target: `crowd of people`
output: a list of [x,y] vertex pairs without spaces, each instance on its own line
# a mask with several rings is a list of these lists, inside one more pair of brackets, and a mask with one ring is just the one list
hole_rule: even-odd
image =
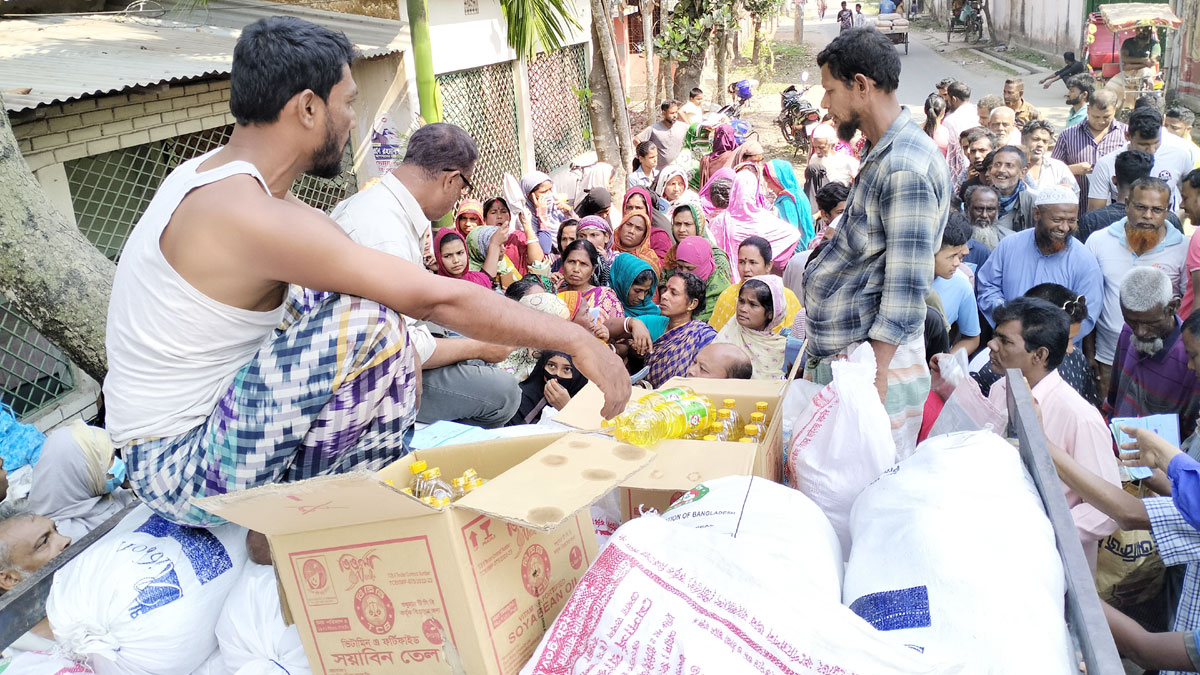
[[[922,124],[897,99],[901,63],[890,40],[872,29],[847,27],[819,54],[825,120],[812,131],[812,153],[801,173],[786,159],[768,159],[756,137],[706,115],[704,91],[692,88],[686,103],[662,102],[659,119],[637,135],[636,161],[622,171],[600,161],[573,170],[569,187],[536,170],[519,177],[520,195],[480,195],[472,183],[480,152],[469,134],[450,124],[428,124],[411,135],[403,161],[326,215],[299,203],[288,191],[298,174],[335,175],[354,120],[353,48],[343,36],[297,19],[275,17],[247,26],[235,50],[230,106],[238,123],[228,145],[183,164],[164,180],[124,249],[112,290],[107,331],[106,428],[55,432],[38,459],[28,508],[0,514],[0,588],[10,588],[135,495],[162,517],[185,526],[219,524],[190,499],[278,482],[383,466],[407,452],[414,425],[447,420],[483,427],[548,423],[591,381],[605,393],[604,415],[621,412],[635,383],[656,387],[674,377],[784,379],[793,369],[819,384],[831,381],[835,363],[866,343],[875,356],[876,383],[902,459],[925,437],[945,401],[929,385],[950,352],[965,351],[981,392],[1003,409],[1009,370],[1021,370],[1039,404],[1085,553],[1095,569],[1099,541],[1121,527],[1148,522],[1165,561],[1191,562],[1200,548],[1195,516],[1200,400],[1200,313],[1193,314],[1194,286],[1200,282],[1200,243],[1185,235],[1183,221],[1200,222],[1200,149],[1191,140],[1192,113],[1162,109],[1156,96],[1138,99],[1127,124],[1115,120],[1122,100],[1081,72],[1062,72],[1071,119],[1059,130],[1026,101],[1020,79],[973,104],[968,84],[944,79],[925,102]],[[1154,437],[1136,434],[1143,461],[1164,470],[1145,483],[1167,499],[1141,501],[1123,492],[1107,418],[1176,414],[1186,453],[1165,451]],[[1188,571],[1174,629],[1200,630],[1200,572]],[[1159,640],[1111,611],[1110,623],[1123,648],[1157,664],[1145,641]],[[251,532],[251,552],[262,551],[262,538]]]

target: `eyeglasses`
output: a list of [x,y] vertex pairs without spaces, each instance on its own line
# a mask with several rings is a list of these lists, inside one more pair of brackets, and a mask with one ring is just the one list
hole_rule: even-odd
[[464,196],[467,192],[474,191],[474,186],[464,172],[458,169],[447,168],[442,170],[445,172],[457,172],[460,178],[462,179],[464,186],[461,191]]
[[1130,205],[1136,212],[1143,213],[1149,213],[1156,216],[1161,216],[1165,214],[1168,208],[1157,206],[1150,206],[1138,203],[1131,203]]

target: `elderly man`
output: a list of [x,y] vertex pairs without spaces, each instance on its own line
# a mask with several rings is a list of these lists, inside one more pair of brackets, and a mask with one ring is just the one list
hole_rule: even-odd
[[989,123],[991,112],[997,108],[1005,106],[1004,99],[998,95],[992,94],[981,97],[976,106],[977,118],[977,125],[987,127]]
[[1000,145],[1021,145],[1021,135],[1016,122],[1015,111],[1005,106],[1000,106],[990,112],[987,126],[996,136]]
[[33,574],[61,552],[71,543],[71,539],[60,534],[54,522],[48,518],[31,512],[21,507],[6,505],[0,517],[0,593],[9,591],[26,578]]
[[[1081,220],[1076,236],[1082,241],[1086,242],[1087,238],[1094,232],[1105,228],[1126,216],[1126,202],[1133,183],[1140,179],[1150,177],[1154,159],[1149,153],[1137,150],[1126,150],[1118,153],[1114,163],[1114,174],[1112,180],[1117,189],[1117,194],[1114,202],[1100,209],[1088,212]],[[1183,228],[1179,218],[1172,212],[1168,211],[1166,218],[1169,224],[1182,232]]]
[[1028,164],[1024,178],[1028,187],[1038,191],[1057,185],[1065,186],[1071,189],[1078,200],[1078,184],[1066,164],[1049,156],[1050,149],[1054,146],[1054,129],[1048,121],[1038,119],[1026,124],[1021,131],[1022,146],[1028,154]]
[[1098,377],[1097,388],[1102,400],[1107,395],[1110,383],[1115,381],[1114,360],[1123,323],[1120,296],[1120,289],[1125,278],[1134,268],[1153,267],[1163,271],[1169,278],[1175,295],[1182,295],[1185,284],[1185,262],[1187,243],[1179,231],[1166,225],[1166,217],[1170,188],[1158,178],[1141,178],[1132,185],[1126,207],[1126,216],[1104,229],[1095,232],[1087,239],[1086,246],[1095,255],[1104,276],[1104,302],[1094,335],[1094,358]]
[[[430,235],[430,220],[426,214],[437,211],[436,192],[426,189],[424,167],[467,156],[474,152],[475,143],[461,128],[448,124],[430,124],[419,129],[410,137],[404,161],[374,185],[352,196],[334,209],[332,216],[356,243],[405,259],[414,264],[422,264],[422,244]],[[422,395],[416,420],[425,424],[446,420],[489,428],[503,426],[513,417],[521,401],[521,393],[517,381],[508,373],[483,364],[503,361],[511,352],[510,348],[462,338],[435,337],[430,326],[405,317],[409,332],[423,374]],[[526,238],[530,247],[539,246],[536,233],[527,225]]]
[[1089,177],[1096,162],[1099,158],[1122,147],[1126,141],[1124,137],[1126,126],[1115,119],[1118,98],[1109,91],[1096,91],[1088,104],[1086,123],[1067,128],[1060,134],[1051,156],[1067,164],[1079,183],[1081,190],[1081,214],[1086,212]]
[[990,251],[994,250],[1005,237],[1014,234],[1011,229],[996,224],[999,208],[999,195],[995,188],[987,185],[972,185],[966,189],[965,210],[966,215],[973,227],[972,238],[984,245]]
[[1194,432],[1200,408],[1200,382],[1189,367],[1189,356],[1181,336],[1181,325],[1176,313],[1180,300],[1174,280],[1161,270],[1151,267],[1139,267],[1130,271],[1119,285],[1120,311],[1126,325],[1122,329],[1116,346],[1110,384],[1104,407],[1106,415],[1117,417],[1136,417],[1157,414],[1178,414],[1180,438],[1185,438]]
[[[1047,440],[1066,451],[1077,462],[1116,488],[1120,488],[1119,466],[1111,450],[1111,435],[1100,413],[1059,375],[1057,369],[1069,350],[1070,320],[1064,310],[1041,299],[1018,297],[995,309],[996,331],[989,344],[992,371],[999,373],[1016,368],[1023,375],[1041,409]],[[1091,571],[1095,575],[1099,542],[1117,529],[1115,522],[1064,485],[1064,493]],[[988,399],[1001,410],[1007,410],[1007,377],[991,388]]]
[[855,29],[837,36],[818,56],[825,96],[822,103],[849,133],[860,129],[866,141],[864,162],[849,197],[843,219],[832,238],[810,261],[805,286],[807,317],[807,371],[818,384],[832,380],[832,363],[866,341],[874,352],[877,371],[875,384],[889,415],[899,458],[913,452],[929,385],[923,337],[928,292],[933,277],[934,261],[950,205],[950,183],[946,162],[936,145],[901,107],[897,97],[901,61],[887,37],[871,29]]
[[1088,194],[1088,211],[1097,210],[1118,198],[1118,188],[1113,180],[1115,161],[1121,150],[1139,150],[1154,156],[1154,162],[1149,174],[1165,181],[1172,191],[1169,209],[1174,210],[1178,208],[1179,196],[1176,188],[1178,180],[1194,168],[1196,163],[1187,147],[1176,137],[1172,136],[1162,128],[1163,115],[1151,107],[1147,106],[1132,111],[1125,133],[1128,143],[1123,147],[1099,158],[1093,171]]
[[1023,180],[1027,163],[1025,152],[1016,146],[1006,145],[995,151],[987,175],[987,182],[996,189],[999,196],[999,212],[996,224],[1016,232],[1029,228],[1032,224],[1032,210],[1036,194],[1028,188]]
[[1056,283],[1087,299],[1089,315],[1082,323],[1080,336],[1086,336],[1094,327],[1104,299],[1104,279],[1094,254],[1073,237],[1077,222],[1077,201],[1073,192],[1066,187],[1054,186],[1038,194],[1033,213],[1035,227],[1019,232],[1001,241],[977,274],[976,285],[980,311],[992,326],[998,321],[992,316],[999,306],[1025,294],[1029,289],[1044,283]]
[[714,379],[751,379],[753,372],[752,363],[748,354],[739,346],[729,343],[721,343],[713,342],[702,348],[697,354],[686,374],[687,377]]
[[838,142],[836,132],[830,124],[819,124],[814,131],[812,141],[813,152],[806,169],[806,177],[810,171],[819,174],[823,169],[826,182],[836,182],[848,186],[852,184],[860,166],[860,161],[847,153],[833,151]]
[[1095,91],[1095,79],[1090,75],[1085,73],[1073,76],[1067,81],[1067,91],[1064,97],[1068,108],[1068,115],[1063,129],[1075,126],[1085,121],[1087,117],[1086,108]]
[[[354,243],[328,216],[301,203],[289,190],[301,172],[334,177],[355,124],[357,87],[349,68],[356,49],[343,35],[297,18],[276,16],[259,20],[242,30],[234,51],[229,107],[237,122],[227,146],[179,165],[163,182],[129,238],[114,278],[106,331],[108,370],[104,385],[107,427],[128,464],[130,484],[143,503],[167,520],[195,527],[223,522],[192,504],[191,499],[347,471],[378,469],[403,455],[416,413],[419,371],[401,314],[432,321],[464,335],[503,344],[569,352],[581,371],[610,395],[604,414],[615,415],[628,400],[630,384],[620,360],[581,326],[510,302],[503,321],[496,320],[497,295],[479,286],[429,274],[417,264]],[[442,217],[469,188],[477,157],[469,152],[422,164],[423,186],[434,206],[421,217]]]
[[1022,127],[1031,121],[1041,117],[1040,111],[1023,99],[1025,86],[1023,80],[1012,78],[1005,81],[1003,92],[1003,98],[1005,105],[1014,111],[1018,128]]

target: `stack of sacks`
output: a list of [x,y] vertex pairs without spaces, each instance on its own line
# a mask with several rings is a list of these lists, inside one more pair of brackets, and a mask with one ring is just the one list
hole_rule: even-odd
[[850,522],[853,544],[843,584],[843,603],[882,632],[878,634],[897,646],[908,645],[934,659],[964,664],[970,673],[1027,673],[1031,663],[1041,675],[1061,675],[1077,672],[1064,615],[1065,575],[1052,528],[1039,496],[1015,449],[999,436],[989,431],[942,435],[923,442],[916,451],[863,490],[854,504]]
[[906,32],[908,29],[910,24],[908,20],[902,18],[892,21],[892,28],[893,32]]
[[100,675],[177,675],[194,671],[210,658],[217,646],[214,630],[219,614],[246,561],[245,529],[231,524],[205,530],[182,527],[160,518],[143,505],[56,574],[45,608],[59,654],[87,666]]
[[661,672],[754,673],[812,675],[840,672],[881,675],[961,673],[961,669],[892,643],[837,601],[842,553],[834,531],[813,503],[799,493],[761,479],[734,476],[698,486],[662,516],[644,515],[621,526],[583,578],[520,675],[579,675],[601,671],[613,675],[642,675]]

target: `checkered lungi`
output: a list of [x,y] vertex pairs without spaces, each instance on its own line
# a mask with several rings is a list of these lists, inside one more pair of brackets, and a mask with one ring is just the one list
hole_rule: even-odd
[[325,474],[377,469],[408,453],[406,440],[416,415],[416,378],[414,354],[401,316],[377,303],[352,296],[311,292],[293,286],[284,320],[245,367],[238,372],[206,422],[178,436],[134,441],[124,449],[133,490],[152,510],[170,521],[189,526],[213,526],[225,522],[190,504],[190,499],[236,491],[270,483],[295,481]]

